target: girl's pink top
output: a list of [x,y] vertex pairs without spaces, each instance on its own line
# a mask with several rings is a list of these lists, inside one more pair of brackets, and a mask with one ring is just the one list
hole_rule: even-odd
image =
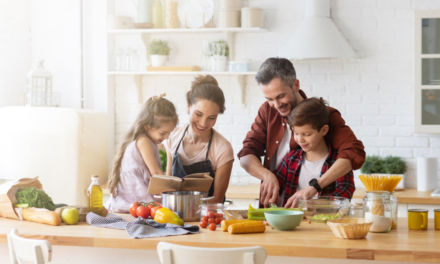
[[[142,157],[136,145],[136,141],[132,141],[127,147],[124,154],[121,165],[120,181],[117,186],[117,193],[115,196],[111,195],[105,206],[109,211],[123,213],[129,212],[129,209],[132,203],[136,201],[149,202],[154,201],[153,195],[146,193],[150,182],[151,174]],[[153,148],[157,161],[160,167],[160,160],[158,152],[157,145],[152,142]]]

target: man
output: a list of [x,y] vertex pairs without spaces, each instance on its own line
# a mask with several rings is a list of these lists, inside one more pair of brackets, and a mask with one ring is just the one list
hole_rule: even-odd
[[[297,146],[293,139],[289,124],[292,122],[291,118],[296,105],[307,97],[300,87],[293,64],[289,60],[282,58],[268,58],[260,67],[256,79],[267,101],[261,105],[256,118],[243,142],[243,147],[238,154],[240,164],[248,173],[262,181],[260,189],[260,202],[266,207],[271,203],[277,203],[279,198],[279,183],[273,171],[277,169],[283,158],[289,151]],[[334,109],[330,112],[329,121],[329,131],[325,137],[326,141],[338,152],[336,162],[317,181],[310,181],[310,186],[295,193],[292,199],[295,205],[297,199],[310,199],[318,192],[352,170],[359,169],[365,160],[365,153],[363,144],[356,137],[350,128],[346,125],[338,110]],[[260,159],[263,155],[264,160],[262,165]]]

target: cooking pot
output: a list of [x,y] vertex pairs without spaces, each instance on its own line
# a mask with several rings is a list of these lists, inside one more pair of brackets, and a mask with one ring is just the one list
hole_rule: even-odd
[[161,203],[163,207],[166,207],[177,213],[184,221],[200,221],[200,206],[202,202],[211,199],[215,197],[207,197],[207,192],[191,191],[172,191],[170,192],[164,192],[160,195],[156,196],[161,198]]

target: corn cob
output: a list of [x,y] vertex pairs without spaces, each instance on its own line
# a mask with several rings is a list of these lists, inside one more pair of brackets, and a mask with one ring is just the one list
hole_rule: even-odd
[[254,220],[240,219],[231,219],[229,220],[222,220],[221,223],[221,229],[223,232],[227,232],[228,231],[228,227],[232,224],[248,222],[254,222]]
[[235,234],[254,233],[261,233],[265,232],[265,225],[263,221],[254,221],[250,222],[246,222],[231,224],[228,228],[229,235],[230,234]]

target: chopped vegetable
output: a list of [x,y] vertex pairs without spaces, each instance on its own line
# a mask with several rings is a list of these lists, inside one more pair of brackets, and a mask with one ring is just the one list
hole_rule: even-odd
[[232,224],[228,227],[228,230],[229,234],[235,234],[254,233],[261,233],[265,232],[265,225],[263,221],[247,221],[249,222],[245,222]]
[[301,207],[297,208],[289,208],[279,207],[261,208],[257,208],[259,209],[254,208],[250,205],[249,204],[248,213],[248,219],[251,220],[259,220],[264,221],[265,219],[264,213],[270,211],[290,210],[297,211],[303,211],[303,209]]
[[338,214],[315,214],[317,215],[313,215],[310,219],[314,221],[321,222],[325,222],[329,220],[332,220],[337,219],[341,216]]
[[26,187],[28,188],[23,188],[18,190],[15,195],[17,202],[17,204],[28,204],[29,207],[44,208],[51,210],[55,210],[55,205],[52,200],[43,190],[34,188],[32,187]]

